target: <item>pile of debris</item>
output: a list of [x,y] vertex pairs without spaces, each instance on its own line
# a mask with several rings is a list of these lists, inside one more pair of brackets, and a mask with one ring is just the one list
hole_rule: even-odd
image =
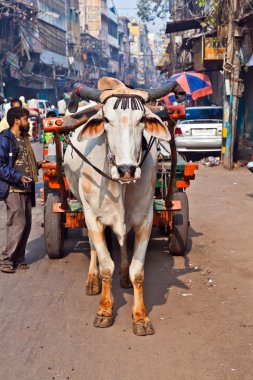
[[200,165],[209,167],[218,166],[219,166],[221,162],[220,157],[216,157],[210,156],[209,157],[201,159],[199,162]]

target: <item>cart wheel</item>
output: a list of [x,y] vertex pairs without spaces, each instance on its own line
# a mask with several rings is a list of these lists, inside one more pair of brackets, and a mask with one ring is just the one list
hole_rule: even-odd
[[186,253],[188,239],[189,219],[189,211],[188,200],[187,196],[185,192],[177,192],[173,194],[173,200],[181,200],[181,210],[173,212],[173,234],[169,241],[169,249],[171,254],[177,256],[182,256]]
[[54,213],[52,210],[54,204],[60,202],[60,197],[53,194],[49,193],[47,197],[47,200],[45,204],[44,211],[44,224],[45,246],[46,252],[50,259],[58,259],[63,256],[64,238],[64,233],[63,218],[61,213]]

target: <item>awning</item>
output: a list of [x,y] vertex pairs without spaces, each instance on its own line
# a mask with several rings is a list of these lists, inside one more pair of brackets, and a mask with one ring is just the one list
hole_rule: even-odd
[[175,33],[177,32],[201,28],[201,22],[204,21],[205,17],[200,17],[198,18],[185,20],[181,20],[172,22],[168,22],[166,26],[166,30],[165,32],[166,34]]

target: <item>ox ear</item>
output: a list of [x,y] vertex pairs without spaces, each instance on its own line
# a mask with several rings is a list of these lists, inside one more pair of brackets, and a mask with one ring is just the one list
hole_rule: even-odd
[[145,107],[146,114],[145,117],[145,128],[146,132],[159,139],[169,141],[171,140],[171,134],[162,121],[158,116],[151,112],[149,108]]
[[91,117],[89,119],[85,124],[79,133],[78,137],[78,141],[86,140],[100,136],[104,131],[104,119],[102,109],[101,110]]

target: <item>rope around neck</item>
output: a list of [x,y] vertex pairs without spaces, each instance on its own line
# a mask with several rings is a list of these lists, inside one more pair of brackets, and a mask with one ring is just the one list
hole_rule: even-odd
[[[69,135],[64,135],[64,142],[69,145],[71,146],[71,147],[81,159],[89,165],[98,173],[105,178],[111,181],[115,182],[119,182],[121,180],[119,179],[113,179],[113,178],[109,176],[94,165],[74,146],[71,141]],[[155,139],[156,138],[152,137],[149,142],[147,149],[143,157],[139,166],[140,167],[142,166],[148,155],[152,147],[155,140]]]

